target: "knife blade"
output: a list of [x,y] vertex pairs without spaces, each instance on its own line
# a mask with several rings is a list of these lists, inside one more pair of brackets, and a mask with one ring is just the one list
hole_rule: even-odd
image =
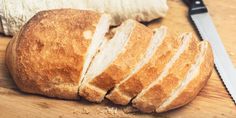
[[201,38],[210,42],[211,45],[213,50],[214,60],[215,66],[219,74],[229,93],[233,99],[234,103],[236,103],[236,71],[234,65],[230,59],[230,58],[227,52],[224,47],[223,43],[222,43],[220,38],[209,14],[207,9],[202,0],[184,0],[184,2],[188,5],[189,9],[189,14],[190,18],[195,26],[199,33]]

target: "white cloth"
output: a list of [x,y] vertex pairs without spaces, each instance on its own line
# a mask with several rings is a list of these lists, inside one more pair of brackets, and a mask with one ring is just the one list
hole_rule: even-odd
[[161,17],[165,16],[166,12],[167,12],[168,8],[166,0],[0,0],[0,20],[3,26],[2,31],[0,27],[0,32],[4,32],[7,35],[13,35],[20,30],[21,26],[26,22],[36,13],[43,10],[66,8],[83,9],[94,10],[100,12],[107,13],[111,15],[113,20],[111,25],[119,25],[123,21],[127,19],[134,19],[138,21],[149,21]]

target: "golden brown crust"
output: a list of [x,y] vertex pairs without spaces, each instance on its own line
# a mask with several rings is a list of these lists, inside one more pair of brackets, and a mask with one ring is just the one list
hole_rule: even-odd
[[75,99],[79,96],[77,94],[78,84],[83,66],[84,61],[91,39],[86,39],[83,35],[83,31],[89,31],[93,34],[95,30],[97,24],[100,18],[100,14],[91,11],[87,11],[68,9],[60,9],[58,10],[52,10],[40,12],[35,15],[28,23],[24,25],[19,34],[19,36],[14,38],[9,45],[6,58],[8,67],[17,85],[22,91],[44,95],[51,97],[54,97],[68,99]]
[[15,78],[15,74],[14,76],[15,70],[15,57],[16,53],[15,48],[16,48],[17,40],[16,40],[18,37],[19,33],[17,33],[8,44],[6,49],[5,58],[6,64],[12,77]]
[[[142,59],[153,34],[152,30],[141,24],[137,22],[135,22],[135,27],[131,34],[130,39],[126,47],[125,51],[118,55],[114,62],[107,68],[101,74],[94,78],[88,83],[91,85],[101,89],[106,92],[99,96],[101,96],[100,98],[96,98],[90,99],[90,101],[97,102],[102,102],[100,101],[95,101],[98,100],[102,100],[104,97],[107,91],[112,88],[119,82],[127,76],[141,59]],[[80,89],[80,95],[86,98],[91,98],[89,93],[84,93],[84,91]]]
[[105,92],[99,89],[101,88],[97,88],[93,86],[89,85],[84,87],[82,87],[84,88],[80,90],[79,93],[82,93],[83,97],[87,99],[89,101],[91,101],[98,102],[103,100],[103,96],[101,96],[107,93],[103,93]]
[[178,87],[178,86],[182,81],[193,63],[198,51],[197,42],[195,39],[191,39],[190,43],[189,44],[182,54],[180,56],[177,61],[173,64],[167,75],[158,83],[153,86],[139,98],[134,100],[133,102],[133,106],[139,109],[144,112],[153,112],[158,108],[161,103],[171,95],[172,91]]
[[[123,105],[127,105],[130,101],[131,100],[130,96],[126,96],[123,92],[118,89],[113,89],[115,90],[111,90],[113,91],[105,97],[113,102],[113,103]],[[130,86],[126,86],[127,88]],[[139,89],[141,88],[136,88]]]
[[193,77],[195,78],[191,80],[189,84],[187,84],[184,90],[179,94],[177,98],[168,105],[164,108],[166,109],[161,109],[158,111],[156,112],[162,112],[176,108],[180,107],[188,103],[194,99],[207,82],[211,75],[214,65],[213,55],[210,44],[206,41],[204,41],[200,43],[206,43],[207,47],[204,51],[206,52],[204,56],[203,57],[203,61],[200,63],[199,68],[195,68],[199,70],[198,71],[197,76]]
[[[149,62],[142,67],[138,72],[133,75],[126,81],[118,86],[117,90],[111,92],[107,97],[109,99],[115,103],[125,105],[129,103],[131,99],[141,92],[143,88],[147,86],[154,80],[159,76],[163,69],[166,64],[167,63],[168,63],[171,58],[176,52],[181,43],[181,40],[170,37],[172,36],[168,34],[161,43],[161,44],[158,48],[155,53],[149,61]],[[129,99],[126,98],[128,97]]]

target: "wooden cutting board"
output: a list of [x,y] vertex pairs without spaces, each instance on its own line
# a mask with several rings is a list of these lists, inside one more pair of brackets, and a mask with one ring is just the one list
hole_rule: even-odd
[[[155,113],[151,114],[145,114],[137,112],[130,107],[117,106],[106,100],[101,104],[90,103],[84,100],[72,101],[54,99],[41,96],[23,93],[18,90],[9,74],[4,62],[5,49],[11,37],[5,37],[1,35],[0,38],[0,118],[50,118],[65,118],[104,117],[126,118],[138,117],[142,118],[161,117],[192,117],[200,118],[203,117],[214,117],[218,118],[225,117],[230,118],[228,117],[236,118],[236,107],[226,90],[215,70],[214,70],[212,75],[207,84],[196,98],[196,99],[187,105],[181,108],[160,114]],[[236,44],[235,34],[236,30],[236,1],[222,0],[204,0],[208,8],[225,46],[235,65],[236,65]],[[168,3],[170,7],[168,15],[163,19],[154,21],[148,24],[149,27],[154,28],[163,25],[168,26],[170,31],[178,34],[181,32],[192,32],[196,35],[187,17],[187,9],[181,0],[169,0]]]

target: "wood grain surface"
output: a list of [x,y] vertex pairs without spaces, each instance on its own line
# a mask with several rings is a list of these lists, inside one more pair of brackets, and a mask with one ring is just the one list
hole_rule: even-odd
[[[0,39],[0,118],[86,118],[92,117],[101,118],[105,117],[116,118],[130,118],[134,117],[141,118],[163,117],[164,118],[168,117],[187,118],[220,118],[224,117],[231,118],[236,118],[236,107],[226,90],[215,69],[207,84],[196,98],[192,102],[185,106],[175,110],[160,114],[155,113],[151,114],[144,114],[136,111],[128,106],[117,106],[106,100],[101,104],[90,103],[85,100],[71,101],[54,99],[36,95],[28,94],[20,92],[14,83],[5,65],[5,49],[11,37],[5,37],[1,34]],[[236,32],[236,0],[204,0],[208,8],[223,42],[235,65],[236,65],[236,38],[235,40]],[[147,25],[151,28],[155,28],[161,25],[165,25],[169,27],[169,31],[178,34],[182,32],[193,32],[194,35],[198,36],[187,18],[187,9],[181,0],[169,0],[168,2],[170,9],[166,18],[153,21]]]

